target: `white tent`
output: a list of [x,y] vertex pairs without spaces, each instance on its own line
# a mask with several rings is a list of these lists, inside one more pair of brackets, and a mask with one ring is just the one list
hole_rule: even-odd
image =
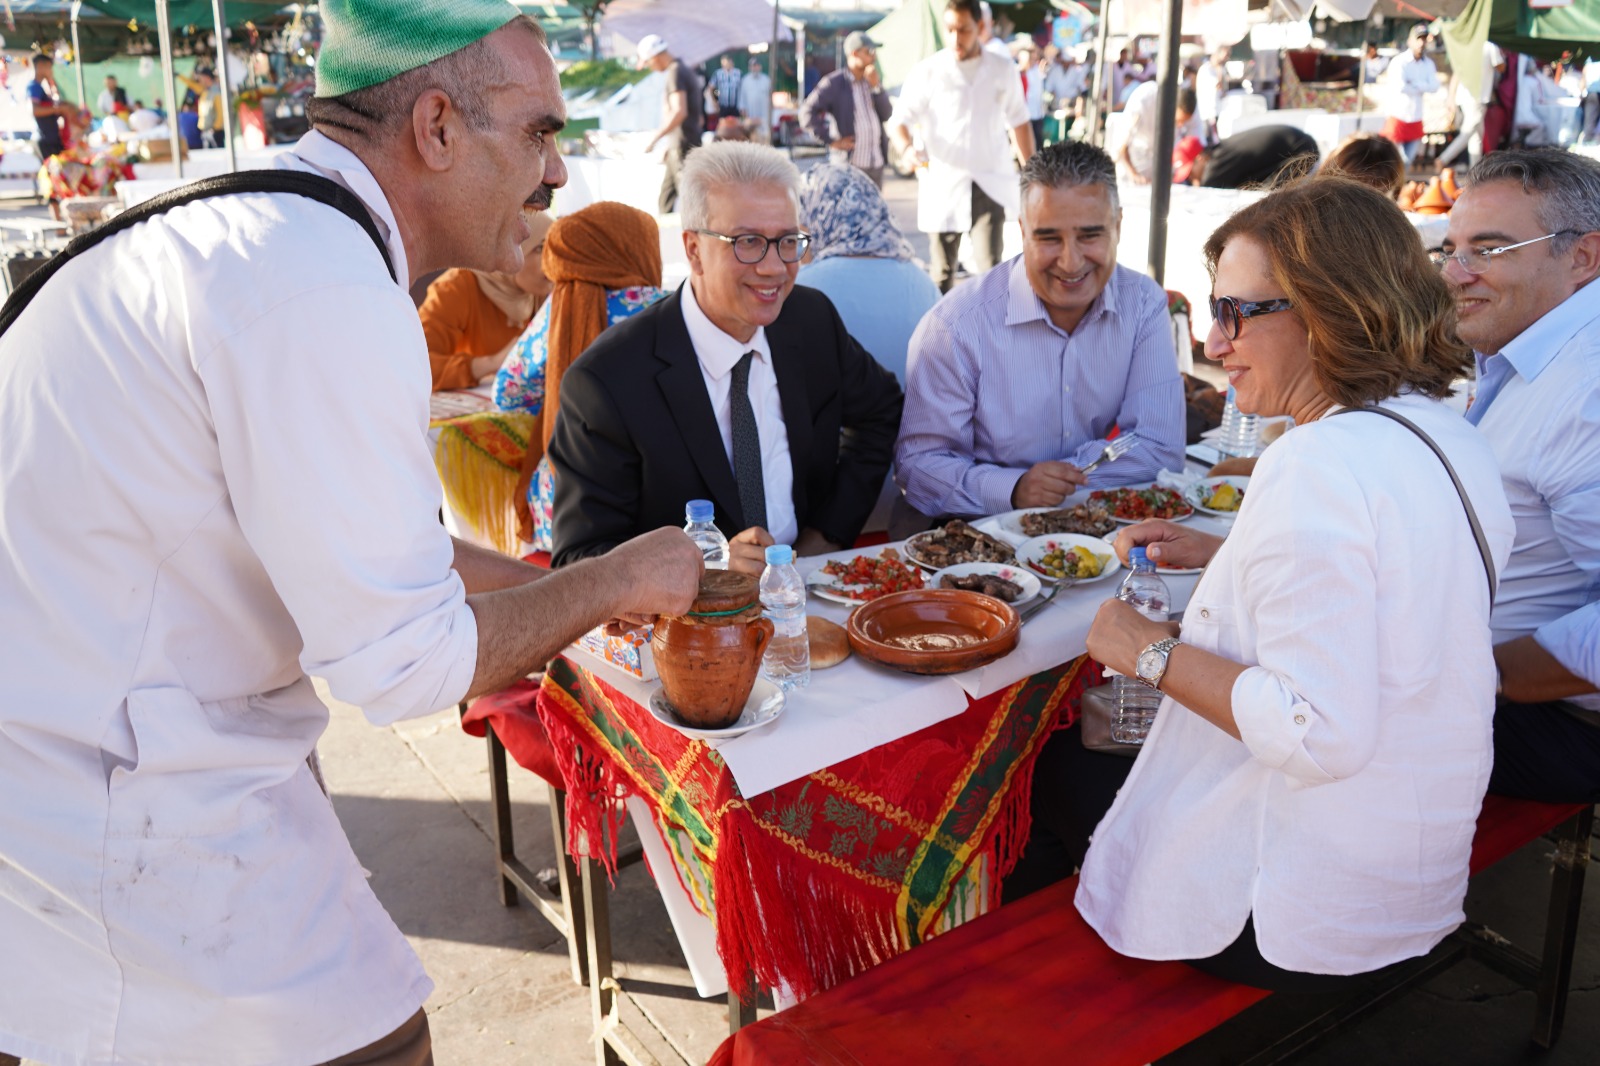
[[[697,65],[721,53],[773,40],[774,6],[771,0],[717,0],[713,3],[702,0],[614,0],[605,8],[601,23],[601,31],[635,43],[648,34],[659,34],[675,57],[691,65]],[[788,27],[781,27],[779,40],[792,40],[793,36]]]

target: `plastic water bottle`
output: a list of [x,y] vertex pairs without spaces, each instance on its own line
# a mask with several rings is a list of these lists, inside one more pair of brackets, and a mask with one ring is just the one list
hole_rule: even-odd
[[806,615],[806,587],[793,563],[793,549],[786,545],[773,545],[765,549],[766,567],[760,579],[760,595],[765,617],[773,622],[774,632],[763,661],[763,674],[786,691],[808,686],[810,677],[810,662]]
[[727,539],[714,523],[714,505],[710,500],[690,500],[686,506],[686,532],[703,553],[705,569],[727,570],[729,563],[730,551]]
[[[1142,744],[1149,733],[1162,699],[1162,693],[1127,675],[1114,678],[1116,711],[1112,732],[1113,739],[1120,743]],[[1168,588],[1148,559],[1144,547],[1136,547],[1130,550],[1131,570],[1118,592],[1118,598],[1132,605],[1148,619],[1163,622],[1167,620],[1171,600]]]
[[1221,435],[1218,442],[1218,449],[1226,455],[1238,457],[1251,457],[1260,453],[1260,425],[1258,416],[1241,412],[1237,406],[1234,386],[1229,385],[1221,423]]

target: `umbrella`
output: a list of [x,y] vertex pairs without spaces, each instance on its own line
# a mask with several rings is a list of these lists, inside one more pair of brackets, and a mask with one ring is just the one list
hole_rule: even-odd
[[[665,39],[673,57],[693,67],[724,52],[773,40],[774,6],[769,0],[719,0],[714,5],[700,0],[613,0],[604,10],[602,21],[604,31],[635,42],[650,34],[656,34]],[[779,33],[780,40],[793,40],[793,34],[785,27]]]

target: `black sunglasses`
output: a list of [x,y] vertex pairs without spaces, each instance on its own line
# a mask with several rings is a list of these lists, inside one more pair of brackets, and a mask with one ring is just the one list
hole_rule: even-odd
[[1291,309],[1293,305],[1288,299],[1275,299],[1258,302],[1241,301],[1231,296],[1218,297],[1212,296],[1209,300],[1211,314],[1227,339],[1232,340],[1237,338],[1244,319]]

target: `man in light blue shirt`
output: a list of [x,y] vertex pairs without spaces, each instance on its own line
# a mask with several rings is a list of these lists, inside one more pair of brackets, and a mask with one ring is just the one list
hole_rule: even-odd
[[[1183,390],[1165,292],[1156,282],[1115,263],[1120,220],[1114,164],[1102,150],[1083,143],[1067,141],[1036,153],[1021,172],[1024,253],[949,294],[924,317],[910,343],[905,411],[896,451],[897,479],[910,506],[927,517],[988,515],[1017,508],[1055,506],[1085,483],[1094,487],[1152,481],[1160,469],[1181,469],[1186,427]],[[1104,453],[1112,428],[1139,441],[1124,457],[1085,476],[1081,468]]]
[[1600,198],[1600,164],[1562,150],[1494,152],[1473,168],[1468,189],[1452,211],[1441,267],[1456,296],[1460,334],[1477,352],[1478,388],[1468,415],[1493,445],[1517,525],[1516,543],[1500,582],[1492,619],[1501,692],[1495,719],[1495,761],[1490,791],[1555,802],[1600,802],[1600,436]]

